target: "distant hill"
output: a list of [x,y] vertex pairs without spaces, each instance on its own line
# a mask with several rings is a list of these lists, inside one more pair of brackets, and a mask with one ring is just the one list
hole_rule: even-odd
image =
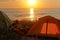
[[11,23],[11,21],[8,17],[4,12],[0,11],[0,24],[3,24],[5,26],[9,26]]

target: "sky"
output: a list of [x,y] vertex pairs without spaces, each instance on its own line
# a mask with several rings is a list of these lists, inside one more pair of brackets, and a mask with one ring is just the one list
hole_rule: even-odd
[[34,0],[36,1],[34,6],[31,6],[28,4],[28,0],[0,0],[0,8],[31,8],[29,7],[37,8],[60,8],[60,0]]

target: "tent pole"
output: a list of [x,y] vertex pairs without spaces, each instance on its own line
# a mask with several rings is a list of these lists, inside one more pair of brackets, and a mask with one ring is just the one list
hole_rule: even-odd
[[48,17],[47,19],[46,30],[46,35],[47,37],[48,26]]

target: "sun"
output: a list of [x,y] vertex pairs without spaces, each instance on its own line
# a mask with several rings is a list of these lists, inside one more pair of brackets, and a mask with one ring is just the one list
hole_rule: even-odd
[[29,0],[29,5],[34,5],[35,4],[35,0]]

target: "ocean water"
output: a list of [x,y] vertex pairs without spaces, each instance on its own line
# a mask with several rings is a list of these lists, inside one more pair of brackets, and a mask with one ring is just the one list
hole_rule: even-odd
[[49,16],[47,15],[51,16],[56,17],[54,18],[60,19],[60,8],[0,8],[0,11],[4,12],[11,20],[19,19],[17,20],[26,19],[36,19],[40,18],[44,16]]

